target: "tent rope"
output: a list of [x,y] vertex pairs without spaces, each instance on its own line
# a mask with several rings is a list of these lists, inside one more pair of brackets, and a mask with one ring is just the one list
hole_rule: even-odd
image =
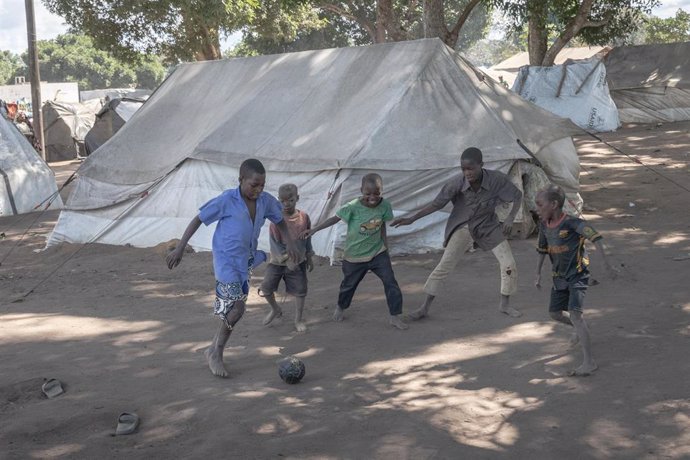
[[49,279],[61,268],[83,249],[97,240],[118,223],[121,218],[139,204],[144,199],[149,196],[151,191],[167,178],[171,174],[177,170],[184,161],[183,160],[170,171],[160,178],[152,183],[149,187],[137,194],[137,198],[126,208],[110,222],[85,243],[82,243],[79,248],[68,256],[60,263],[46,276],[37,283],[29,290],[9,303],[14,303],[22,301],[31,294],[39,287]]

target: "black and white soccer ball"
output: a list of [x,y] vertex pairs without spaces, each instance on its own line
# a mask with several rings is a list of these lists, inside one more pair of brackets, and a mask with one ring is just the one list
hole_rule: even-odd
[[304,376],[306,371],[304,363],[299,359],[293,356],[289,356],[279,362],[279,375],[283,381],[289,384],[297,384]]

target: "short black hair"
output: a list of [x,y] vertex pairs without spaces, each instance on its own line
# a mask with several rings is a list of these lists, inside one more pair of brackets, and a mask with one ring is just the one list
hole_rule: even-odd
[[279,195],[284,192],[287,193],[291,193],[297,196],[298,192],[298,187],[294,184],[290,183],[286,183],[279,186],[279,190],[278,191]]
[[539,193],[544,195],[549,202],[556,201],[560,209],[563,207],[565,202],[565,193],[563,189],[559,186],[554,184],[550,184],[541,190]]
[[465,160],[474,162],[477,164],[481,164],[483,161],[483,157],[482,152],[479,148],[473,147],[465,149],[461,155],[461,161]]
[[255,159],[247,159],[241,164],[239,172],[240,177],[246,177],[253,173],[265,175],[266,173],[265,169],[263,165],[259,160]]
[[375,173],[369,173],[362,177],[362,181],[361,186],[364,187],[364,186],[369,184],[377,186],[382,188],[383,184],[382,178],[379,174]]

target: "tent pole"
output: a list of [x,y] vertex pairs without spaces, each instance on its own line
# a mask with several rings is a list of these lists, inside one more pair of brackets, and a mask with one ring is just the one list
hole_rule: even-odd
[[44,161],[46,160],[41,105],[41,97],[40,80],[39,63],[36,45],[36,33],[33,0],[25,0],[28,46],[29,67],[30,81],[32,93],[33,125],[34,136],[39,146],[39,153]]

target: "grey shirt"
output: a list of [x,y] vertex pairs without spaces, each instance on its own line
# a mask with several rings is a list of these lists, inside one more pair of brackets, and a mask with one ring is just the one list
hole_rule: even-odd
[[462,226],[467,225],[470,233],[477,245],[484,250],[491,250],[505,239],[499,222],[494,210],[500,203],[517,202],[522,199],[522,192],[512,183],[507,175],[498,171],[482,169],[483,175],[481,185],[477,192],[473,191],[467,179],[462,175],[452,179],[445,184],[435,199],[432,204],[440,209],[444,207],[447,203],[452,202],[453,206],[445,229],[444,248],[453,232]]

